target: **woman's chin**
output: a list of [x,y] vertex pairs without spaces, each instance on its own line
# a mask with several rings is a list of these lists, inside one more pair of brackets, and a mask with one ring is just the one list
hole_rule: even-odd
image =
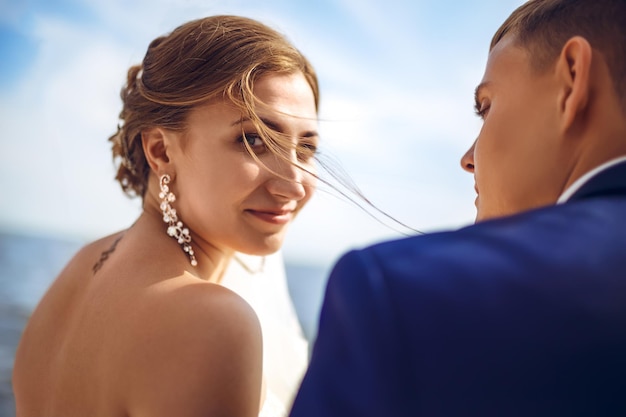
[[280,250],[283,244],[283,239],[275,239],[277,240],[272,239],[272,241],[266,241],[261,244],[252,246],[247,246],[238,250],[238,252],[254,256],[267,256],[275,253]]

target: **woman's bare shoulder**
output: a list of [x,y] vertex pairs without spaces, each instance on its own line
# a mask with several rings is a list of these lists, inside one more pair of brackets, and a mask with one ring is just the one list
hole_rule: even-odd
[[115,249],[116,244],[120,241],[126,231],[121,231],[116,233],[100,238],[85,245],[80,249],[77,252],[67,264],[65,269],[84,269],[88,267],[93,269],[98,262],[102,263]]
[[[132,343],[136,350],[131,356],[140,362],[134,365],[136,378],[132,386],[131,410],[145,415],[177,415],[182,416],[227,415],[256,416],[259,410],[260,390],[262,375],[262,345],[260,325],[255,313],[248,303],[235,293],[221,286],[205,282],[189,276],[182,276],[154,285],[142,306],[138,306],[145,321],[133,333],[137,343]],[[141,410],[135,410],[132,404],[141,405]]]
[[45,308],[60,308],[65,311],[70,301],[77,293],[83,291],[90,281],[88,278],[92,275],[94,266],[102,256],[102,253],[124,234],[119,232],[88,244],[79,249],[66,264],[54,280],[39,304],[35,313],[43,307],[47,315],[55,316],[59,314],[52,314]]
[[60,317],[64,317],[72,312],[77,302],[84,294],[91,281],[90,279],[98,262],[102,262],[102,258],[107,256],[106,252],[124,233],[120,232],[115,234],[105,237],[84,246],[71,258],[54,280],[34,312],[33,317],[45,316],[46,321],[55,320]]
[[[201,280],[186,273],[179,277],[162,281],[151,286],[147,291],[153,293],[148,295],[149,302],[155,304],[156,314],[159,318],[156,324],[159,328],[174,332],[181,337],[201,337],[209,339],[213,342],[213,337],[236,337],[249,336],[249,332],[241,334],[240,330],[258,330],[260,336],[260,325],[256,314],[250,305],[240,296],[228,288]],[[210,347],[215,348],[217,344],[211,343]],[[185,326],[178,326],[179,323],[185,323]]]

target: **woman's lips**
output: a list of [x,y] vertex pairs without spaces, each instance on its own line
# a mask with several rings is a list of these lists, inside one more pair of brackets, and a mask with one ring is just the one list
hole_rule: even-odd
[[259,219],[265,222],[278,225],[282,225],[286,224],[290,222],[293,216],[293,211],[273,211],[259,210],[247,209],[246,212]]

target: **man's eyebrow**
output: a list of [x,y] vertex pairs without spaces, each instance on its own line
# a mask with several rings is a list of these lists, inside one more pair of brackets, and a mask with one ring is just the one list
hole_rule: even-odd
[[488,86],[489,82],[485,81],[486,82],[481,82],[476,88],[474,94],[475,108],[477,112],[479,112],[481,106],[479,98],[481,93],[484,88]]

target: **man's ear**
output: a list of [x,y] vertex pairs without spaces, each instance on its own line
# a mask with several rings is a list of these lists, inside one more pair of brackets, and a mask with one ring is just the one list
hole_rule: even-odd
[[590,100],[591,76],[592,48],[588,41],[584,37],[576,36],[568,40],[562,49],[556,64],[556,74],[561,85],[561,92],[559,95],[559,105],[562,117],[561,127],[564,132],[570,129],[575,123],[578,116],[586,110]]
[[171,171],[170,167],[171,163],[170,154],[168,132],[158,127],[144,130],[141,135],[144,154],[149,165],[153,172],[159,174],[159,173]]

